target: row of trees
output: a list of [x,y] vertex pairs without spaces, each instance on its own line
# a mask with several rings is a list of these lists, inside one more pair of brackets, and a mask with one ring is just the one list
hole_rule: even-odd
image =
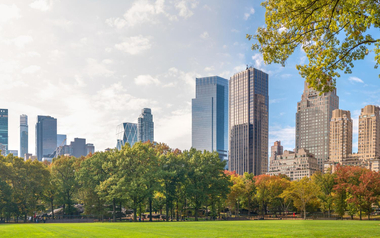
[[316,173],[310,178],[306,177],[298,181],[291,181],[285,176],[254,175],[246,173],[242,177],[234,172],[224,171],[225,162],[220,160],[217,153],[203,152],[192,149],[183,152],[170,149],[166,144],[137,143],[132,147],[126,145],[122,149],[96,153],[80,158],[68,157],[64,156],[54,159],[52,163],[43,163],[19,158],[12,155],[0,156],[0,220],[8,220],[12,217],[26,221],[27,217],[51,211],[54,218],[54,208],[61,208],[64,215],[76,214],[75,204],[84,204],[85,214],[101,217],[112,215],[114,220],[121,207],[132,209],[136,221],[138,213],[149,212],[150,221],[154,212],[166,215],[166,219],[178,219],[193,213],[196,221],[201,210],[206,216],[214,218],[225,212],[230,215],[239,216],[244,209],[250,214],[282,214],[298,210],[306,218],[306,212],[322,211],[329,217],[333,212],[342,218],[346,212],[352,217],[357,213],[361,218],[364,212],[369,218],[374,205],[379,205],[380,195],[380,173],[357,167],[339,167],[335,173]]
[[241,176],[233,172],[226,172],[230,177],[233,184],[227,197],[227,206],[237,214],[240,208],[245,208],[250,213],[254,211],[263,215],[270,211],[274,214],[278,213],[280,214],[295,210],[302,212],[305,220],[307,212],[321,211],[331,218],[332,211],[341,218],[347,213],[353,218],[357,213],[362,220],[362,214],[365,213],[369,220],[374,207],[380,207],[380,174],[364,168],[349,166],[338,166],[336,172],[332,173],[315,173],[311,178],[305,177],[298,181],[290,181],[288,177],[282,175],[278,176],[261,175],[255,176],[247,173]]
[[225,162],[220,160],[217,153],[203,152],[192,149],[182,152],[178,150],[173,150],[164,144],[139,143],[131,147],[127,144],[120,150],[113,150],[106,152],[100,152],[80,158],[62,156],[53,160],[52,164],[29,160],[24,162],[22,158],[12,156],[0,157],[0,219],[8,219],[12,217],[23,217],[25,221],[36,212],[51,210],[54,218],[54,208],[62,207],[65,215],[71,215],[75,213],[74,204],[79,203],[84,204],[85,213],[100,216],[109,214],[108,207],[112,207],[113,220],[116,220],[116,208],[126,207],[134,210],[134,220],[138,219],[136,213],[149,211],[151,221],[153,211],[166,211],[166,219],[177,217],[178,219],[192,210],[197,221],[200,209],[206,208],[214,218],[222,211],[222,203],[229,192],[230,180],[224,172]]

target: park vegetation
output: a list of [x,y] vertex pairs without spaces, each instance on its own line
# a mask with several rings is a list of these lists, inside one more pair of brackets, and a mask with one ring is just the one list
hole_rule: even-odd
[[181,220],[186,217],[209,219],[249,216],[263,217],[266,215],[281,216],[298,212],[306,219],[307,214],[314,212],[321,212],[327,217],[336,216],[341,218],[346,215],[353,217],[357,215],[362,219],[362,215],[370,216],[374,208],[379,206],[380,198],[380,174],[363,168],[347,166],[338,168],[334,173],[316,173],[311,178],[305,177],[298,181],[292,181],[286,176],[255,175],[246,173],[242,176],[225,170],[226,162],[221,160],[216,152],[198,151],[192,148],[188,151],[173,150],[164,144],[143,143],[139,142],[132,147],[127,144],[120,150],[113,149],[105,152],[97,152],[81,158],[62,156],[54,159],[52,163],[27,160],[11,155],[0,157],[0,221],[21,220],[25,222],[36,214],[51,213],[51,218],[55,218],[54,210],[61,209],[62,215],[71,216],[77,214],[76,204],[83,204],[84,214],[115,220],[122,207],[132,211],[134,222],[144,213],[152,222],[152,213],[159,214],[166,220]]

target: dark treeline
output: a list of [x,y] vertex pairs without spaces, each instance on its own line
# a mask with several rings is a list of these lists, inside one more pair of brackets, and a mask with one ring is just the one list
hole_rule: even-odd
[[164,144],[139,143],[131,147],[127,144],[120,150],[112,150],[105,152],[99,152],[80,158],[62,156],[54,159],[52,163],[44,163],[30,160],[26,161],[11,154],[5,157],[0,155],[0,221],[21,220],[26,221],[35,214],[44,214],[51,212],[54,219],[54,210],[60,207],[62,215],[70,216],[78,214],[76,204],[83,204],[85,215],[93,215],[99,218],[110,217],[115,221],[122,207],[133,210],[133,220],[142,214],[149,214],[149,219],[152,220],[152,213],[165,215],[166,220],[179,220],[192,215],[196,221],[201,213],[207,219],[221,218],[221,213],[225,217],[258,215],[263,216],[267,214],[278,215],[291,214],[298,211],[306,218],[307,213],[319,212],[330,218],[332,214],[341,218],[346,215],[353,217],[365,215],[369,218],[375,206],[379,207],[380,195],[380,173],[357,167],[338,167],[335,173],[316,173],[310,178],[306,177],[298,181],[291,181],[285,176],[254,175],[246,173],[242,177],[233,172],[224,171],[225,162],[220,160],[217,153],[203,152],[192,149],[188,151],[173,150]]

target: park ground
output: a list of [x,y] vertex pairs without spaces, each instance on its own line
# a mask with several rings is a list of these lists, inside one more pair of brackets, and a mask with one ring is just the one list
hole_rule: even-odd
[[127,222],[123,223],[76,223],[34,224],[4,224],[0,225],[0,237],[380,237],[380,221],[353,221],[331,220],[266,220],[262,221],[217,221],[195,222],[155,222],[151,223],[147,222],[131,223]]

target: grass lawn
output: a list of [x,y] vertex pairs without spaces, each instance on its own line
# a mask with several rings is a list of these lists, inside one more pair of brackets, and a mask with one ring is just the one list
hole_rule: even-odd
[[380,221],[345,221],[335,220],[325,221],[309,220],[305,221],[299,220],[266,220],[262,221],[218,221],[196,222],[157,222],[151,223],[147,222],[133,223],[89,223],[21,224],[0,224],[0,237],[380,237]]

